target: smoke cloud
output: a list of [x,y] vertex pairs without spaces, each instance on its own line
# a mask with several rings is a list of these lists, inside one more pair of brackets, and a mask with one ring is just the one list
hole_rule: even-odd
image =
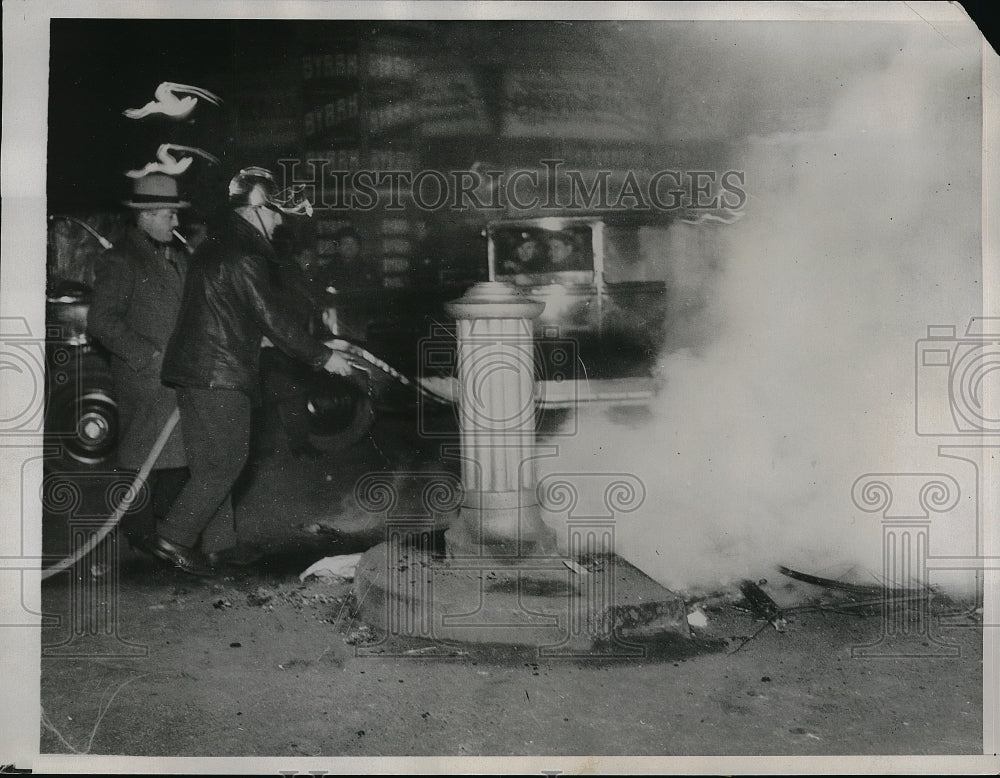
[[[937,456],[937,441],[915,435],[914,345],[930,324],[956,324],[961,334],[970,317],[982,313],[980,55],[977,34],[915,26],[869,37],[870,68],[855,68],[828,97],[823,128],[796,130],[801,105],[780,101],[782,92],[803,97],[795,82],[797,62],[810,62],[808,46],[796,47],[794,25],[788,24],[782,77],[756,80],[762,104],[787,111],[788,127],[739,139],[749,198],[744,219],[723,229],[724,259],[709,281],[706,307],[693,309],[684,327],[697,335],[698,348],[673,348],[659,358],[664,390],[652,404],[651,417],[631,426],[606,409],[581,409],[575,437],[558,440],[559,457],[541,462],[542,473],[634,473],[647,491],[641,508],[615,519],[615,551],[667,587],[681,591],[722,585],[742,577],[771,575],[777,563],[827,573],[877,579],[882,571],[880,514],[862,512],[851,501],[851,484],[865,472],[947,472],[962,482],[961,504],[932,525],[932,544],[936,553],[971,553],[975,547],[974,480],[954,462]],[[706,280],[685,256],[673,270]],[[546,516],[560,535],[566,534],[554,515]]]

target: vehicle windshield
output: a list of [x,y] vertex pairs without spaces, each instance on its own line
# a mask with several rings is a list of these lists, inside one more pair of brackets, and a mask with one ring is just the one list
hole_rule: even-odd
[[513,225],[493,230],[493,238],[495,250],[495,274],[499,277],[519,277],[572,273],[576,276],[583,274],[593,274],[594,265],[591,225],[580,225],[545,228],[539,226]]
[[627,227],[616,225],[606,225],[604,233],[604,277],[606,282],[610,284],[636,282],[661,282],[667,280],[671,247],[670,236],[667,228],[655,226]]

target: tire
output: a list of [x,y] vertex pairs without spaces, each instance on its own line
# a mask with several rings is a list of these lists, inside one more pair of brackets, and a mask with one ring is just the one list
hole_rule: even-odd
[[314,380],[306,397],[306,411],[309,422],[309,436],[311,444],[324,451],[333,452],[342,451],[357,443],[367,435],[374,422],[374,408],[370,398],[349,382],[333,376],[327,376]]
[[45,443],[55,446],[59,453],[47,460],[50,469],[56,471],[107,470],[113,465],[118,439],[119,419],[111,372],[107,363],[98,353],[91,352],[73,356],[65,365],[50,368],[45,419]]

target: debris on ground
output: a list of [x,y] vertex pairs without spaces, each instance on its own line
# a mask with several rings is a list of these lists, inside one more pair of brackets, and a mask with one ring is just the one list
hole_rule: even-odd
[[704,611],[697,607],[687,614],[687,622],[690,627],[702,629],[708,626],[708,618]]
[[920,589],[892,588],[885,585],[877,584],[866,585],[862,584],[854,584],[834,579],[825,578],[802,572],[783,566],[779,566],[778,571],[790,578],[821,587],[843,591],[851,594],[869,597],[902,596],[911,596],[919,593]]
[[937,591],[935,587],[926,585],[907,588],[889,586],[885,584],[860,584],[834,579],[826,578],[779,566],[777,570],[788,577],[827,590],[822,596],[813,598],[810,603],[785,609],[789,613],[795,611],[811,611],[852,613],[859,616],[874,615],[889,607],[910,607],[918,609],[922,605],[940,610],[954,605],[951,599]]
[[459,657],[469,656],[469,652],[455,648],[452,648],[446,645],[431,645],[407,650],[402,653],[408,656],[436,656]]
[[751,635],[744,638],[736,648],[729,653],[734,655],[758,636],[769,626],[773,627],[778,633],[783,633],[788,625],[783,609],[760,587],[767,581],[756,582],[749,580],[743,580],[739,587],[744,599],[741,604],[758,619],[763,620],[765,624]]
[[[763,587],[769,584],[767,580],[743,580],[738,584],[739,595],[703,593],[699,596],[687,600],[689,612],[689,626],[698,626],[690,620],[696,611],[720,616],[728,608],[746,612],[763,624],[749,635],[730,635],[729,640],[736,644],[730,654],[738,652],[771,626],[778,633],[785,632],[791,620],[803,613],[840,613],[862,618],[878,615],[888,606],[910,609],[914,618],[920,618],[921,608],[934,608],[939,616],[945,611],[954,616],[975,618],[970,609],[958,609],[950,599],[931,586],[903,588],[878,584],[856,583],[813,575],[779,565],[777,570],[787,577],[826,590],[818,595],[811,595],[799,589],[794,605],[783,598],[785,604],[779,604]],[[708,631],[726,622],[724,618],[701,628]],[[788,582],[782,589],[787,590],[795,585]]]
[[377,637],[373,629],[368,624],[363,624],[351,629],[345,637],[344,642],[348,645],[354,645],[363,646],[372,644],[377,642]]
[[[302,585],[298,584],[294,585],[259,586],[247,595],[246,601],[248,605],[268,611],[289,607],[295,611],[306,614],[312,613],[317,620],[326,623],[338,623],[346,611],[350,593],[345,589],[346,585],[339,579],[327,578],[320,579],[321,583]],[[214,605],[218,608],[230,606]]]
[[298,528],[303,532],[312,535],[338,536],[343,534],[341,530],[332,524],[322,520],[301,525]]
[[740,585],[740,590],[749,609],[755,617],[766,621],[779,632],[783,632],[787,626],[787,621],[782,610],[778,605],[761,587],[758,583],[748,580],[743,580]]
[[570,559],[563,559],[563,564],[574,573],[581,576],[589,575],[589,571],[581,565]]
[[272,601],[277,593],[277,591],[264,586],[260,586],[247,595],[247,603],[252,606],[262,606],[266,605]]
[[354,579],[356,569],[361,557],[360,553],[327,557],[323,558],[312,565],[299,575],[300,581],[304,581],[311,576],[339,579],[345,581],[350,581]]
[[604,571],[613,561],[613,555],[607,554],[593,554],[595,555],[585,556],[580,558],[580,562],[589,573],[598,573]]

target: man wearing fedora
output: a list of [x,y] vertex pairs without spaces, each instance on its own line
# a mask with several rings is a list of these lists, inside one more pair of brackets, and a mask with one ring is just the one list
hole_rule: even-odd
[[184,440],[191,476],[166,517],[144,544],[154,555],[193,575],[210,575],[218,565],[248,565],[261,555],[257,549],[238,542],[230,493],[248,458],[252,407],[260,404],[260,350],[264,336],[288,355],[316,369],[347,376],[352,369],[344,358],[310,335],[279,290],[277,257],[271,239],[287,214],[311,214],[311,205],[295,190],[280,190],[271,172],[259,167],[242,169],[229,183],[230,219],[205,241],[195,254],[177,324],[167,346],[162,373],[163,382],[177,388]]
[[[174,229],[178,224],[177,211],[190,205],[179,198],[176,179],[155,172],[135,180],[131,197],[124,204],[135,217],[125,234],[96,270],[93,299],[88,315],[88,331],[109,351],[119,413],[118,464],[123,471],[139,471],[176,405],[175,391],[161,383],[160,375],[164,353],[180,308],[187,269],[187,252],[175,242]],[[175,428],[156,462],[147,483],[148,490],[122,524],[130,544],[141,547],[141,539],[154,529],[156,518],[163,518],[187,478],[186,461],[180,428]]]

